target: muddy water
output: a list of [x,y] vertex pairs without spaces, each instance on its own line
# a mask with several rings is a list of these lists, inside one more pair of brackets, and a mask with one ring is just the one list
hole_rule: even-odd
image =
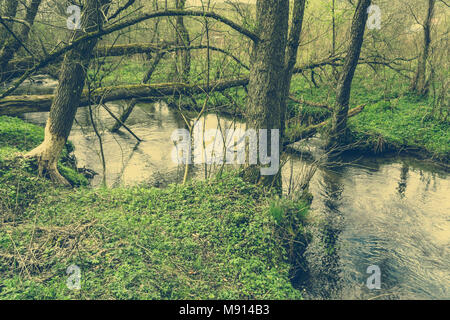
[[[305,298],[326,299],[450,299],[450,176],[438,167],[428,166],[412,159],[396,157],[389,159],[378,158],[344,159],[347,164],[337,167],[320,167],[310,184],[310,190],[314,197],[312,207],[315,220],[321,227],[307,253],[310,272],[299,284],[306,289]],[[108,130],[115,121],[102,109],[93,109],[102,138],[106,162],[106,181],[109,186],[148,183],[157,187],[182,180],[183,169],[172,161],[171,153],[174,146],[171,139],[172,131],[185,127],[181,118],[163,104],[139,104],[126,124],[144,141],[139,142],[123,129],[119,134],[111,134]],[[87,108],[80,108],[69,139],[75,144],[78,166],[92,169],[99,173],[92,182],[95,187],[101,184],[103,174],[98,139],[92,129]],[[377,265],[380,270],[381,289],[367,289],[366,282],[371,275],[366,273],[368,266]],[[220,119],[215,115],[207,115],[202,120],[206,128],[215,129],[220,122],[222,127],[232,125],[229,120]],[[293,178],[303,173],[308,164],[300,159],[293,159]],[[47,113],[25,115],[26,120],[44,125]],[[283,178],[287,186],[291,171],[287,165],[283,170]],[[117,114],[125,106],[110,104],[110,108]],[[204,170],[200,167],[193,173],[199,178],[204,177]]]

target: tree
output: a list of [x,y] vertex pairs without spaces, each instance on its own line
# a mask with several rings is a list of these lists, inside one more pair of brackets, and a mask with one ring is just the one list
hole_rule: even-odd
[[[0,16],[6,18],[15,18],[16,16],[17,11],[18,1],[11,0],[7,0],[6,3],[1,3],[2,5],[0,8]],[[13,26],[13,22],[11,21],[5,21],[4,24],[0,30],[0,48],[3,48],[4,43],[6,39],[9,39],[11,35],[6,28],[12,30]]]
[[[37,158],[40,175],[47,174],[51,180],[59,184],[69,185],[65,178],[60,175],[57,168],[57,164],[62,150],[70,133],[82,92],[84,87],[86,75],[93,49],[96,46],[98,37],[87,41],[81,42],[66,54],[60,72],[59,84],[50,110],[50,114],[45,129],[45,137],[43,143],[25,155],[30,158]],[[84,0],[83,13],[81,23],[82,29],[91,32],[101,28],[105,16],[109,7],[110,0]],[[75,30],[70,37],[72,41],[81,36],[84,32]]]
[[422,50],[418,63],[415,75],[413,78],[410,88],[411,91],[423,96],[428,94],[429,88],[429,82],[426,75],[427,67],[427,62],[429,54],[431,41],[431,27],[434,11],[436,0],[428,0],[428,7],[427,16],[423,25],[422,26],[424,30],[424,36]]
[[306,0],[294,0],[293,10],[286,50],[285,67],[285,71],[283,82],[283,93],[282,97],[281,124],[282,127],[281,134],[283,137],[285,123],[286,111],[286,105],[287,99],[290,93],[291,82],[297,60],[298,50],[303,23],[303,19],[305,10]]
[[[9,62],[14,56],[14,55],[19,49],[27,41],[31,27],[33,24],[40,5],[42,0],[31,0],[29,4],[26,7],[26,12],[24,21],[22,22],[17,35],[11,30],[12,25],[8,25],[4,23],[3,18],[1,21],[5,30],[7,27],[9,30],[3,31],[2,36],[5,36],[5,31],[8,35],[0,51],[0,82],[4,81],[5,72],[4,72],[7,67]],[[6,9],[6,13],[15,16],[17,9],[17,1],[8,0]],[[10,17],[14,18],[13,16]]]
[[[180,80],[186,83],[189,81],[189,77],[191,66],[191,57],[190,50],[180,50],[176,52],[176,62],[177,70],[179,67],[178,73]],[[185,25],[183,16],[176,16],[176,26],[175,30],[176,34],[175,37],[175,41],[178,46],[189,47],[190,45],[190,40],[189,33]],[[186,0],[176,0],[176,10],[184,10]]]
[[335,104],[333,108],[333,112],[331,124],[331,129],[329,133],[329,139],[328,146],[331,147],[341,144],[343,140],[347,126],[349,103],[353,78],[358,62],[363,42],[365,29],[368,16],[368,9],[371,3],[371,0],[359,0],[356,9],[352,22],[350,34],[350,42],[344,62],[344,64],[337,85],[337,94]]
[[[282,129],[282,108],[284,96],[285,63],[288,28],[289,12],[289,0],[258,0],[256,5],[257,15],[257,24],[256,29],[259,40],[253,44],[251,56],[251,66],[248,90],[246,118],[249,128],[256,130],[264,129],[268,129],[267,141],[262,141],[263,144],[268,143],[267,152],[273,157],[274,155],[271,149],[271,130]],[[261,176],[260,171],[257,166],[249,166],[244,173],[245,179],[255,183],[261,183],[265,185],[274,185],[276,176]]]

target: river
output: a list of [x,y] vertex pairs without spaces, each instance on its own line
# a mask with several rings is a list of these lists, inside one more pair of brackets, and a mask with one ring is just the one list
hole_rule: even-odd
[[[310,184],[310,191],[313,195],[312,214],[321,224],[306,254],[309,271],[308,277],[296,284],[305,289],[305,299],[450,299],[450,180],[448,172],[438,166],[408,157],[362,157],[357,155],[346,157],[343,164],[333,167],[320,165]],[[171,153],[174,147],[171,138],[173,131],[184,126],[181,118],[164,104],[139,104],[126,123],[138,137],[144,140],[140,143],[122,128],[120,134],[111,134],[108,130],[115,122],[103,108],[95,108],[94,112],[102,137],[106,162],[106,182],[108,186],[131,185],[146,183],[159,187],[182,180],[184,169],[172,161]],[[103,176],[98,140],[92,129],[87,108],[80,108],[69,139],[74,143],[78,166],[92,169],[98,173],[92,181],[92,186],[100,186]],[[366,281],[372,275],[366,272],[369,266],[377,266],[380,271],[381,289],[368,289]],[[223,126],[229,125],[231,121],[209,114],[202,118],[206,128],[215,129],[219,123]],[[310,162],[294,157],[292,161],[293,176],[304,171]],[[47,113],[24,114],[27,121],[43,125],[47,117]],[[283,178],[286,184],[291,172],[289,165],[283,167]],[[123,107],[119,104],[107,104],[117,115]],[[193,173],[198,178],[204,178],[205,172],[201,166]],[[323,241],[327,242],[332,250],[324,250]]]

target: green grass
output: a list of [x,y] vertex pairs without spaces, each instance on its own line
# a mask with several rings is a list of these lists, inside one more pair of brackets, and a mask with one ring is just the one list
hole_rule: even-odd
[[[363,104],[367,104],[363,112],[349,120],[350,135],[354,142],[358,142],[358,149],[365,152],[381,153],[385,151],[411,151],[418,152],[425,156],[430,156],[441,161],[448,162],[450,158],[450,123],[437,119],[432,114],[432,98],[420,98],[407,93],[409,83],[392,72],[387,74],[385,78],[372,78],[366,68],[359,67],[354,79],[351,94],[350,108]],[[333,88],[322,85],[317,89],[301,76],[295,76],[292,83],[292,91],[294,95],[308,101],[324,103],[332,106],[335,96]],[[298,104],[290,103],[289,108],[291,115],[303,120],[301,125],[306,126],[312,123],[324,121],[330,114],[326,109],[311,107],[305,107],[301,108]]]
[[[37,146],[44,140],[44,129],[38,126],[31,125],[17,118],[2,116],[0,116],[0,164],[4,167],[14,167],[17,161],[16,157],[18,153],[25,153]],[[63,176],[74,186],[88,185],[88,181],[84,176],[77,173],[73,160],[69,154],[73,150],[73,146],[69,141],[63,150],[60,162],[58,164],[58,168]],[[28,163],[28,173],[35,173],[35,163]],[[0,174],[2,174],[1,169]]]
[[[25,212],[18,224],[4,224],[0,231],[0,270],[2,274],[0,299],[61,299],[72,298],[95,299],[298,299],[302,296],[293,289],[288,279],[289,265],[283,260],[283,251],[272,236],[274,224],[258,191],[237,178],[227,177],[222,182],[196,183],[184,187],[172,186],[165,190],[138,187],[126,189],[96,190],[83,189],[68,191],[54,190]],[[65,272],[70,264],[78,265],[82,271],[82,290],[72,291],[66,287],[67,276]]]
[[[306,222],[307,204],[278,204],[276,219],[272,196],[257,187],[244,182],[233,173],[225,173],[221,180],[194,182],[185,186],[173,185],[164,190],[142,186],[110,189],[91,189],[86,187],[63,189],[53,186],[49,181],[37,177],[31,163],[10,158],[13,151],[31,148],[42,139],[41,129],[17,119],[2,117],[0,159],[0,299],[265,299],[300,299],[301,295],[290,283],[290,269],[288,249],[277,236],[284,234],[278,226],[288,227],[291,220]],[[70,290],[66,284],[68,277],[66,270],[72,264],[81,268],[81,290]],[[303,235],[306,231],[301,223],[296,227]]]
[[384,101],[368,106],[364,111],[349,121],[349,126],[355,139],[362,142],[364,148],[373,149],[377,151],[410,149],[414,151],[421,151],[434,157],[434,158],[448,162],[450,158],[450,124],[438,121],[431,115],[432,109],[428,101],[424,100],[417,100],[408,96],[404,96],[389,102]]

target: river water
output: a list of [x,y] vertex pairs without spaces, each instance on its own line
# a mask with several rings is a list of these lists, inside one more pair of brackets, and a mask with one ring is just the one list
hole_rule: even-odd
[[[309,299],[450,299],[450,178],[448,172],[436,166],[406,157],[355,157],[344,158],[345,164],[336,167],[320,166],[310,184],[310,191],[314,197],[312,204],[312,215],[320,226],[306,254],[310,274],[298,284],[305,289],[305,297]],[[112,186],[145,183],[160,187],[183,180],[183,168],[172,161],[171,153],[174,147],[171,137],[174,130],[184,127],[183,120],[164,104],[139,104],[126,123],[137,136],[144,140],[139,143],[129,133],[122,129],[119,134],[111,134],[108,130],[115,122],[103,108],[94,108],[93,112],[102,137],[106,164],[106,184]],[[79,108],[73,129],[69,138],[74,144],[79,167],[86,167],[99,173],[92,181],[93,186],[101,185],[103,176],[98,139],[92,129],[87,108]],[[286,186],[292,172],[294,179],[311,163],[294,156],[291,169],[289,165],[283,167],[283,178]],[[202,118],[206,128],[213,129],[230,125],[231,121],[210,114]],[[366,271],[369,266],[379,266],[381,289],[368,289],[366,280],[373,274]],[[27,121],[43,125],[47,117],[47,113],[24,114]],[[117,115],[125,106],[118,104],[107,104]],[[201,180],[206,173],[201,166],[192,174]]]

